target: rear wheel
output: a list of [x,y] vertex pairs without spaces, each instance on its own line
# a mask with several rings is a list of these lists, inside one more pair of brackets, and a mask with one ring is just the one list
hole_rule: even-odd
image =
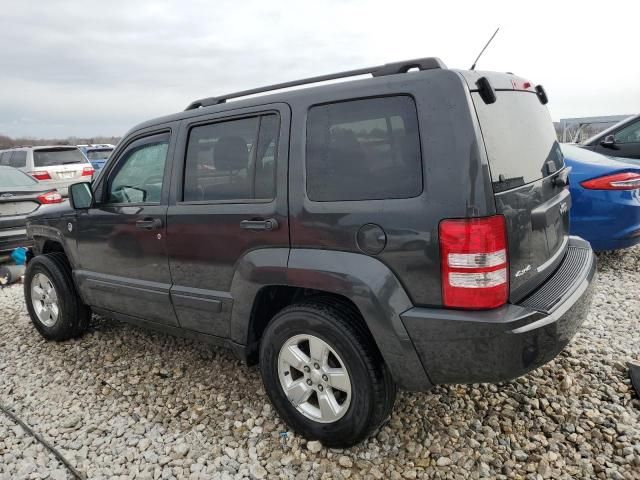
[[261,372],[269,397],[283,419],[295,430],[309,439],[317,439],[327,446],[338,447],[350,446],[368,437],[389,415],[395,399],[396,387],[374,343],[362,325],[359,315],[352,307],[325,299],[317,299],[290,306],[279,312],[270,323],[262,339],[260,351]]
[[36,256],[29,263],[25,273],[24,286],[24,292],[27,308],[33,324],[44,338],[54,340],[64,340],[81,335],[86,329],[89,323],[91,313],[89,308],[83,304],[77,293],[72,279],[70,267],[64,254],[59,253]]

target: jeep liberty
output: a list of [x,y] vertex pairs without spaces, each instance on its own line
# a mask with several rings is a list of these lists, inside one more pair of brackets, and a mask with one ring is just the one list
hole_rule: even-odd
[[[596,259],[587,241],[569,235],[568,174],[546,105],[545,89],[513,74],[448,69],[438,58],[424,58],[296,81],[195,101],[183,112],[142,123],[125,135],[93,182],[71,186],[69,202],[40,209],[28,218],[28,234],[35,240],[24,283],[26,304],[35,328],[47,339],[64,340],[81,335],[93,313],[229,347],[248,364],[259,364],[266,391],[282,419],[298,433],[333,447],[351,446],[369,436],[390,416],[398,389],[425,391],[438,384],[498,382],[518,377],[554,358],[568,343],[586,317],[594,289]],[[368,76],[330,84],[323,81]]]

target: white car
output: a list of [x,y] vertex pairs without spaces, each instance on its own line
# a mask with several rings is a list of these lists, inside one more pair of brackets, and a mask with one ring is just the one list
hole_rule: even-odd
[[29,174],[33,177],[47,186],[57,190],[62,196],[67,196],[68,187],[72,184],[85,180],[91,181],[94,171],[92,165],[76,146],[60,146],[24,146],[0,151],[0,165],[11,166]]

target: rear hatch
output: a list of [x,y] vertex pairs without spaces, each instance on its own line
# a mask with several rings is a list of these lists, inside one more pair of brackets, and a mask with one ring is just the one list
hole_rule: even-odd
[[[497,212],[505,216],[508,236],[510,279],[510,302],[517,302],[526,296],[549,277],[562,260],[568,246],[570,195],[562,180],[567,174],[561,149],[556,137],[554,126],[547,108],[530,82],[512,75],[480,72],[464,72],[464,76],[469,84],[487,154]],[[476,85],[477,78],[485,76],[495,90],[496,102],[488,104],[484,101]]]
[[34,149],[33,154],[34,169],[33,175],[41,181],[65,181],[82,180],[84,168],[91,166],[79,149],[75,147],[64,147],[49,147]]

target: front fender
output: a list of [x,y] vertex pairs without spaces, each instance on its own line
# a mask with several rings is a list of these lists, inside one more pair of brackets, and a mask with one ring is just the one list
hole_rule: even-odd
[[75,226],[75,218],[69,217],[46,222],[34,223],[27,220],[27,237],[34,239],[34,250],[36,254],[41,254],[45,243],[49,241],[55,242],[61,245],[69,261],[72,266],[77,265],[77,251],[75,238],[70,238],[67,236],[68,230],[68,224],[72,224],[72,230]]
[[[271,285],[282,285],[319,290],[344,296],[352,301],[359,309],[380,351],[396,382],[403,389],[424,391],[434,386],[429,379],[401,320],[400,314],[413,307],[403,287],[390,269],[376,258],[356,253],[309,249],[266,249],[252,251],[243,258],[237,268],[232,285],[232,298],[254,298],[260,288]],[[231,330],[232,340],[245,345],[248,337],[251,306],[237,302],[232,311]]]

